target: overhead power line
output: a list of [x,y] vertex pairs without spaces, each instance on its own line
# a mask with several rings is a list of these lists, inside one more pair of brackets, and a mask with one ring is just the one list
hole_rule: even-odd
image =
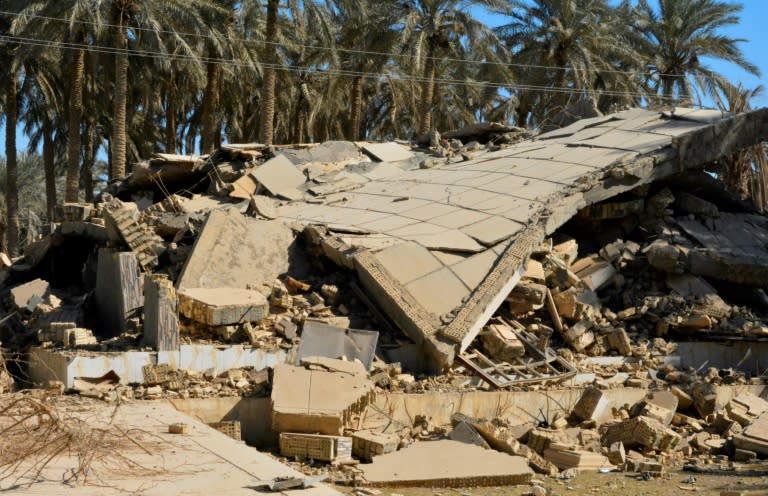
[[[208,57],[197,57],[186,55],[155,51],[66,42],[39,38],[16,36],[0,35],[0,41],[15,43],[22,45],[45,47],[51,47],[74,50],[86,50],[96,53],[119,55],[130,55],[140,57],[220,64],[243,68],[254,68],[254,65],[231,59]],[[324,76],[351,77],[362,77],[370,79],[388,79],[420,83],[428,81],[428,78],[376,72],[365,72],[336,69],[323,70],[307,66],[288,66],[280,64],[273,64],[261,63],[260,67],[289,72],[296,72]],[[508,82],[474,81],[440,78],[434,78],[434,83],[461,86],[480,86],[492,88],[538,91],[552,93],[583,94],[585,90],[576,88],[520,84]],[[675,103],[679,99],[646,93],[615,90],[594,90],[598,95],[624,97],[633,97],[647,99],[653,99]],[[710,108],[700,105],[694,105],[701,108]]]
[[[71,24],[71,23],[110,28],[129,28],[133,30],[184,37],[186,36],[221,41],[218,37],[207,34],[184,32],[169,30],[149,28],[138,26],[129,26],[106,23],[98,23],[91,21],[61,18],[16,12],[0,11],[0,15],[11,17],[27,17]],[[250,44],[271,45],[279,47],[293,47],[320,50],[332,51],[362,55],[369,55],[393,58],[417,58],[416,56],[407,54],[394,54],[390,52],[372,51],[355,49],[303,44],[289,44],[277,42],[271,42],[264,40],[252,40],[239,37],[226,36],[222,38]],[[428,59],[466,64],[477,64],[533,69],[562,71],[571,72],[575,70],[571,67],[560,67],[556,66],[494,61],[485,61],[446,57],[424,57]],[[681,74],[668,74],[657,72],[625,71],[616,69],[602,69],[597,71],[606,74],[618,74],[645,78],[658,77],[681,77]]]

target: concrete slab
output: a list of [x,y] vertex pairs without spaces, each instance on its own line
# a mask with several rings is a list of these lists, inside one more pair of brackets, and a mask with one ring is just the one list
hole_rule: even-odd
[[529,483],[533,475],[525,458],[515,456],[452,440],[417,442],[410,446],[399,451],[374,458],[373,463],[360,466],[367,485],[378,486],[417,486],[442,487],[494,486],[522,484]]
[[[43,297],[47,294],[50,288],[49,283],[42,279],[35,279],[35,280],[16,286],[10,290],[11,296],[15,305],[19,308],[33,310],[37,303],[41,302]],[[27,308],[31,306],[33,308]]]
[[388,142],[386,143],[367,143],[362,145],[362,149],[367,153],[376,159],[381,162],[394,162],[408,160],[414,156],[413,152],[407,148],[394,142]]
[[315,370],[284,364],[277,365],[274,369],[274,377],[271,397],[273,410],[272,419],[272,429],[277,432],[317,433],[331,435],[339,435],[353,414],[362,412],[373,395],[374,385],[369,379],[364,366],[358,362],[345,362],[338,360],[325,360],[325,368],[337,361],[342,371],[330,370]]
[[[89,483],[63,484],[62,479],[83,462],[75,453],[55,457],[38,477],[33,467],[21,466],[19,472],[28,467],[30,478],[23,477],[12,491],[17,494],[32,495],[60,494],[78,496],[92,496],[130,494],[163,495],[172,494],[198,495],[223,494],[238,496],[254,495],[253,483],[254,479],[270,479],[278,477],[304,477],[302,474],[266,455],[211,428],[197,419],[179,412],[169,403],[161,401],[123,403],[117,408],[101,401],[90,401],[82,397],[74,406],[62,405],[67,414],[80,419],[91,428],[109,430],[113,425],[129,435],[136,443],[120,443],[119,456],[98,456],[91,459]],[[338,495],[337,491],[320,484],[314,488],[303,490],[292,490],[291,494],[311,496]],[[168,434],[168,425],[182,422],[188,426],[187,434]],[[125,461],[143,469],[126,468]]]
[[306,179],[299,169],[286,157],[282,155],[277,156],[265,162],[253,171],[251,174],[257,182],[273,195],[278,196],[285,196],[290,199],[296,199],[296,190],[305,183]]
[[177,282],[177,288],[207,288],[228,287],[244,289],[249,285],[270,284],[280,275],[290,273],[293,277],[302,278],[309,272],[306,261],[295,241],[292,231],[279,220],[267,221],[249,218],[232,209],[212,211],[195,243],[192,251]]
[[520,223],[512,221],[503,217],[495,216],[462,228],[462,232],[470,236],[486,246],[492,246],[503,240],[508,238],[517,232],[523,227]]
[[428,312],[438,316],[448,313],[460,305],[470,292],[469,288],[448,268],[443,268],[406,284],[406,288]]
[[440,261],[425,248],[414,242],[405,242],[380,251],[373,256],[386,268],[393,277],[404,285],[442,267]]
[[265,296],[260,292],[253,290],[230,288],[184,288],[178,292],[179,312],[186,317],[198,322],[211,326],[228,325],[249,322],[256,322],[262,320],[269,312],[269,305]]

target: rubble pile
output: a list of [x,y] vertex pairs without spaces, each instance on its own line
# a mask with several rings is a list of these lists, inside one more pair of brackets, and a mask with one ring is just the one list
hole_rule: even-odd
[[[685,110],[668,114],[636,109],[583,121],[531,139],[523,130],[485,124],[441,135],[435,131],[421,149],[400,144],[331,142],[313,146],[226,145],[208,157],[159,154],[110,187],[95,204],[64,203],[48,235],[28,246],[23,257],[12,261],[0,255],[0,337],[5,347],[28,357],[27,383],[111,402],[218,398],[269,399],[268,432],[282,455],[304,462],[307,473],[318,476],[315,461],[331,464],[339,480],[362,485],[416,485],[449,486],[527,483],[534,472],[555,477],[564,471],[619,470],[654,475],[686,466],[748,462],[768,456],[768,409],[759,354],[768,335],[768,218],[726,192],[702,167],[755,142],[768,121],[765,111],[732,116]],[[576,400],[560,404],[557,415],[476,415],[464,395],[545,394],[555,388],[570,388]],[[436,423],[426,411],[407,411],[407,423],[377,400],[419,395],[458,396],[450,417]],[[705,350],[703,345],[749,346],[743,356],[731,363]],[[478,459],[478,467],[458,466],[445,452]],[[410,465],[422,457],[447,458],[429,470]],[[216,427],[239,440],[241,432],[229,418]],[[643,400],[617,401],[623,389],[642,391]],[[712,149],[700,143],[718,135],[722,146]],[[12,387],[1,367],[0,393]],[[384,427],[367,422],[377,414],[388,419]],[[398,463],[410,468],[396,477]]]

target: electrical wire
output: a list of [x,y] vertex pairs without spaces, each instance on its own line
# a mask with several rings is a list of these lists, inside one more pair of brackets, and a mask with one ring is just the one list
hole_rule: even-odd
[[[370,51],[355,49],[302,44],[288,44],[263,40],[250,40],[240,37],[228,37],[224,38],[248,44],[272,45],[278,47],[293,47],[317,50],[322,50],[363,55],[372,55],[385,57],[418,58],[414,55],[402,54],[394,54],[390,52]],[[445,57],[424,57],[427,59],[467,64],[479,64],[523,68],[562,71],[569,72],[575,70],[570,67],[491,61],[484,61]],[[105,23],[97,23],[92,21],[78,20],[5,11],[0,11],[0,15],[15,17],[27,17],[66,23],[74,23],[94,26],[114,28],[126,28],[127,26]],[[142,27],[138,26],[130,26],[130,30],[143,31],[161,34],[168,34],[181,37],[188,36],[211,40],[218,40],[219,38],[212,35]],[[680,77],[680,74],[668,74],[657,72],[624,71],[616,69],[605,69],[598,71],[605,74],[617,74],[650,78],[651,77]]]
[[[585,90],[576,88],[484,81],[470,81],[457,79],[437,78],[431,80],[427,78],[415,76],[403,76],[387,73],[354,71],[338,69],[323,70],[307,66],[288,66],[281,64],[260,63],[261,67],[290,72],[294,72],[325,76],[352,77],[361,77],[371,79],[389,79],[419,83],[431,81],[435,83],[470,87],[481,86],[489,88],[499,88],[569,94],[583,94]],[[201,57],[163,52],[77,43],[18,36],[0,35],[0,41],[30,46],[51,47],[75,50],[85,50],[96,53],[119,55],[131,55],[148,58],[167,59],[196,62],[220,64],[243,68],[254,68],[253,64],[244,63],[231,59],[208,57]],[[678,98],[639,92],[613,90],[593,90],[597,94],[605,96],[630,97],[668,101],[672,103],[679,101]],[[711,108],[700,105],[694,105],[701,108]]]

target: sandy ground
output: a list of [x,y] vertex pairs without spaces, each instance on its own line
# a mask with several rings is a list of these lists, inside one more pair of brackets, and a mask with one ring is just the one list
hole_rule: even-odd
[[[611,473],[612,474],[583,473],[567,482],[540,476],[534,477],[534,481],[545,488],[552,491],[548,494],[565,496],[588,495],[655,496],[687,495],[694,494],[705,496],[718,496],[723,491],[747,491],[743,494],[750,496],[768,495],[768,473],[761,477],[723,476],[692,474],[685,472],[673,472],[652,480],[640,480],[637,474]],[[482,496],[486,495],[493,496],[501,495],[520,496],[532,493],[529,486],[512,486],[506,487],[453,488],[377,488],[382,496]],[[355,488],[337,486],[336,489],[346,494],[355,494]],[[696,478],[695,483],[691,484],[683,482],[692,476]]]

